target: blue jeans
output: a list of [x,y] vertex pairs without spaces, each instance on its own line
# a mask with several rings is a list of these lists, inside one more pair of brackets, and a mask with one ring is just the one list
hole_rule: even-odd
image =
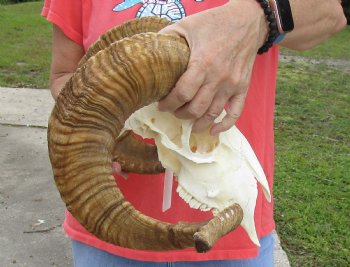
[[259,251],[259,255],[255,258],[242,260],[221,260],[217,261],[189,262],[149,262],[133,260],[114,255],[104,251],[95,248],[80,242],[72,240],[72,246],[74,265],[76,267],[198,267],[269,267],[273,267],[274,263],[273,254],[275,241],[273,235],[270,234],[260,239],[261,246]]

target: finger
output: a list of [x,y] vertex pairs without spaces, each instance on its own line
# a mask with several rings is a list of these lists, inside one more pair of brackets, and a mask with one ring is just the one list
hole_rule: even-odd
[[205,78],[204,73],[197,67],[189,65],[188,69],[185,72],[180,78],[176,84],[175,88],[163,99],[159,102],[158,107],[160,111],[164,111],[173,112],[188,102],[192,100],[203,83]]
[[194,132],[200,132],[205,130],[209,127],[214,124],[215,119],[221,114],[228,99],[223,96],[219,95],[217,95],[214,99],[210,106],[203,116],[198,120],[194,123],[193,128],[192,128]]
[[120,175],[121,176],[125,179],[129,178],[128,177],[128,174],[127,173],[122,171],[121,165],[117,162],[112,162],[112,174],[116,175]]
[[203,116],[210,106],[211,105],[216,92],[214,86],[209,84],[206,84],[201,87],[191,101],[187,103],[183,106],[179,108],[174,112],[175,116],[181,119],[197,119]]
[[227,114],[226,115],[222,121],[216,124],[211,128],[210,132],[213,136],[221,132],[223,132],[229,129],[234,125],[241,114],[245,101],[246,94],[241,94],[231,97],[228,103],[228,106],[226,110]]
[[181,32],[181,28],[177,27],[179,26],[175,24],[171,24],[171,25],[165,27],[158,32],[158,33],[163,34],[168,34],[178,36],[183,36],[183,34]]

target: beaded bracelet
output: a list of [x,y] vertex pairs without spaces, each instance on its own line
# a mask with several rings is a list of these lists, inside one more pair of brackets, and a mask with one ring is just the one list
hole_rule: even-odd
[[262,54],[268,51],[273,45],[275,40],[278,36],[279,35],[277,27],[276,19],[271,8],[270,9],[269,2],[266,0],[257,0],[257,1],[260,5],[264,11],[264,13],[268,22],[269,29],[269,33],[267,38],[263,46],[260,47],[257,53]]

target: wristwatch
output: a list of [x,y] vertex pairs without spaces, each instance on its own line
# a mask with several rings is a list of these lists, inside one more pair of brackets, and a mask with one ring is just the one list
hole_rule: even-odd
[[347,20],[347,25],[350,25],[350,0],[342,0],[341,3],[343,10]]
[[270,7],[274,13],[276,20],[279,34],[283,34],[288,33],[294,29],[294,23],[291,9],[290,5],[289,0],[269,0]]

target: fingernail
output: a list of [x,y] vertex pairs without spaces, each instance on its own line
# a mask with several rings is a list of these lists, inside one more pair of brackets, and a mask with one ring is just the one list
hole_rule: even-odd
[[120,171],[120,165],[113,162],[112,165],[112,169],[113,173],[116,173]]
[[210,135],[215,136],[216,136],[220,133],[217,129],[217,127],[214,127],[218,124],[214,124],[210,129]]

